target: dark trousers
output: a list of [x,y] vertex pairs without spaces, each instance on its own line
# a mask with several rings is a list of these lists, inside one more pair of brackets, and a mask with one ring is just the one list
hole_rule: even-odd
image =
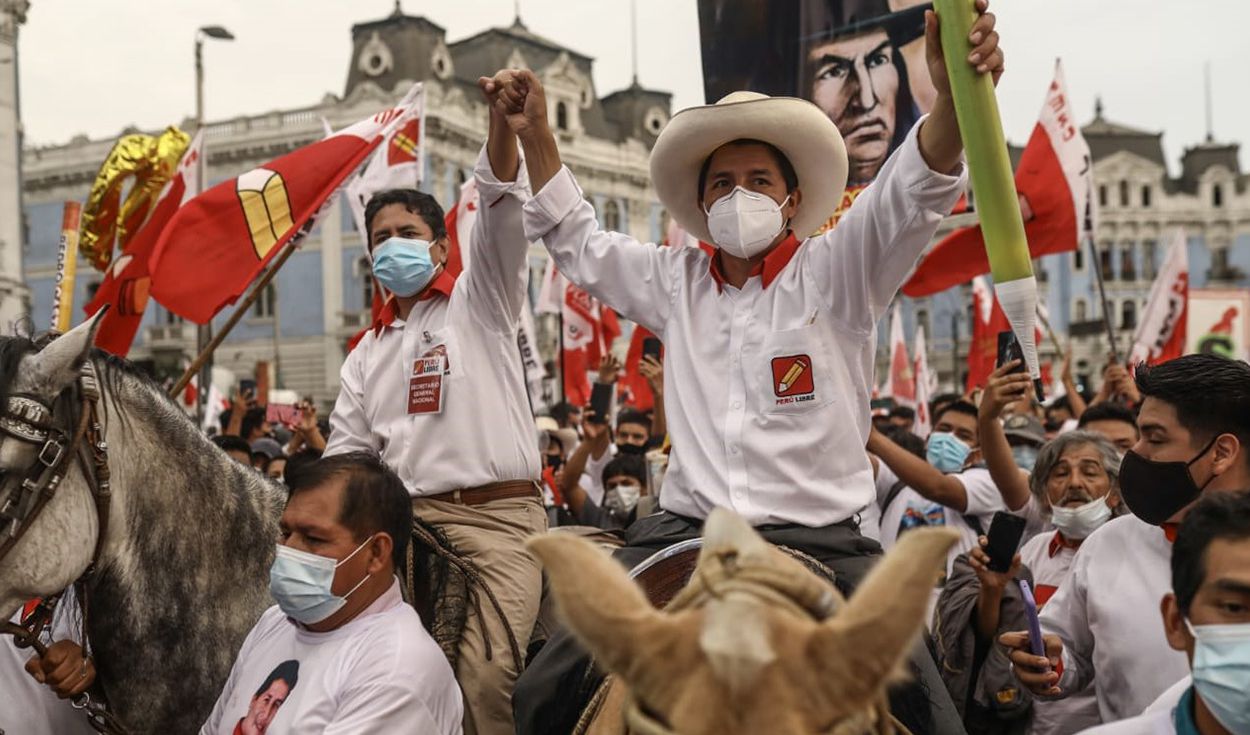
[[[512,700],[518,735],[551,735],[571,732],[591,695],[603,680],[603,674],[591,666],[591,658],[566,629],[555,633],[518,679]],[[861,535],[854,521],[817,528],[788,525],[763,526],[755,528],[768,542],[807,553],[833,570],[844,595],[855,589],[882,552],[878,543]],[[910,666],[914,681],[891,693],[891,711],[916,735],[963,735],[964,729],[927,646],[928,636],[913,650]],[[626,532],[626,545],[615,552],[613,556],[630,569],[657,551],[701,535],[701,521],[663,512],[637,520]]]

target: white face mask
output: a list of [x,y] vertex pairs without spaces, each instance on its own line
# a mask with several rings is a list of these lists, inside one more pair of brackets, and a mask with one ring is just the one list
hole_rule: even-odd
[[1071,540],[1081,540],[1086,538],[1112,517],[1112,509],[1107,505],[1105,495],[1078,507],[1072,508],[1057,506],[1051,508],[1052,521],[1063,536]]
[[767,195],[753,192],[738,185],[730,194],[717,200],[706,212],[708,216],[708,227],[715,245],[729,254],[747,260],[766,250],[787,224],[780,208],[790,201],[789,195],[780,205]]

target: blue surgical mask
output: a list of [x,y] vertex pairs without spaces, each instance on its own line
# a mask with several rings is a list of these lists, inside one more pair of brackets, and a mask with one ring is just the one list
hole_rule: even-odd
[[927,461],[938,470],[946,474],[955,473],[961,471],[971,451],[969,446],[949,432],[935,432],[930,435],[926,453]]
[[270,592],[280,609],[288,616],[307,625],[325,620],[337,612],[346,604],[347,598],[359,588],[369,578],[368,574],[342,597],[331,592],[336,569],[350,559],[371,541],[372,536],[341,561],[281,545],[277,545],[277,552],[270,571]]
[[410,297],[418,293],[427,286],[432,279],[436,269],[430,253],[431,244],[427,241],[397,237],[391,237],[375,248],[372,254],[373,262],[373,274],[382,285],[397,296]]
[[1011,447],[1011,451],[1016,464],[1020,468],[1028,472],[1032,472],[1039,454],[1038,448],[1031,445],[1016,445]]
[[1192,676],[1196,691],[1218,722],[1235,735],[1250,735],[1250,624],[1191,625],[1187,619],[1186,624],[1195,639],[1195,646],[1192,664]]

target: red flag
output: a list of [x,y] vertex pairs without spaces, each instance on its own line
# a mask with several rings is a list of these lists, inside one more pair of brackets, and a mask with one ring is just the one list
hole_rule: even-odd
[[161,193],[147,221],[136,233],[120,256],[111,263],[95,296],[83,309],[89,317],[108,305],[112,307],[102,317],[95,341],[96,346],[117,356],[125,357],[131,347],[146,308],[150,291],[149,260],[160,236],[181,205],[198,193],[200,168],[202,157],[202,133],[197,133],[185,152],[173,176]]
[[[1061,65],[1056,61],[1055,77],[1048,90],[1040,117],[1023,152],[1014,177],[1032,258],[1076,249],[1085,233],[1093,226],[1092,216],[1085,216],[1090,200],[1092,168],[1089,148],[1080,131],[1065,88]],[[930,295],[966,282],[972,277],[990,272],[984,241],[979,225],[956,230],[938,243],[921,262],[912,278],[901,288],[904,294],[912,298]]]
[[639,411],[650,411],[654,406],[654,398],[649,384],[639,371],[642,358],[643,342],[649,338],[654,338],[654,334],[640,325],[636,325],[632,334],[624,365],[624,374],[618,382],[623,405],[627,405]]
[[891,321],[890,344],[890,375],[887,385],[888,393],[899,405],[914,406],[916,398],[916,379],[911,361],[907,353],[900,308],[895,307]]
[[1129,359],[1130,367],[1142,362],[1153,365],[1180,357],[1184,354],[1187,335],[1189,272],[1186,248],[1186,237],[1182,231],[1177,231],[1173,236],[1162,266],[1153,285],[1145,308],[1138,325]]
[[986,280],[979,276],[973,279],[973,324],[968,356],[968,374],[965,388],[969,392],[978,387],[983,387],[994,370],[997,356],[997,334],[1010,329],[1010,325]]
[[312,229],[315,215],[341,184],[385,138],[396,124],[404,120],[411,102],[406,99],[401,107],[392,108],[209,189],[183,206],[164,230],[151,257],[152,296],[171,311],[200,324],[208,322],[221,308],[234,301],[292,237]]

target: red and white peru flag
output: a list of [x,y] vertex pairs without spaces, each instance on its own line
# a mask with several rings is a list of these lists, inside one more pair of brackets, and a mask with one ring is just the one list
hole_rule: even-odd
[[615,312],[602,304],[582,289],[567,281],[556,269],[552,260],[548,259],[547,268],[534,313],[559,313],[563,323],[561,363],[566,402],[583,406],[589,403],[591,389],[588,374],[597,369],[600,361],[622,332]]
[[[1032,258],[1074,250],[1094,228],[1094,206],[1092,200],[1092,160],[1089,147],[1081,134],[1071,100],[1066,91],[1061,64],[1057,59],[1054,78],[1048,89],[1039,119],[1023,152],[1015,174],[1015,181]],[[990,272],[983,236],[979,225],[954,231],[935,246],[921,262],[912,278],[902,288],[903,294],[914,298],[933,294],[967,282],[973,277]]]
[[927,362],[927,351],[926,336],[923,325],[917,324],[914,341],[915,409],[916,413],[912,431],[922,439],[926,439],[931,431],[932,418],[929,414],[929,405],[931,400],[933,385],[933,380]]
[[1188,298],[1189,274],[1185,232],[1179,229],[1173,234],[1162,266],[1152,286],[1146,306],[1138,325],[1129,359],[1130,365],[1134,366],[1143,362],[1152,365],[1182,356],[1185,348]]

